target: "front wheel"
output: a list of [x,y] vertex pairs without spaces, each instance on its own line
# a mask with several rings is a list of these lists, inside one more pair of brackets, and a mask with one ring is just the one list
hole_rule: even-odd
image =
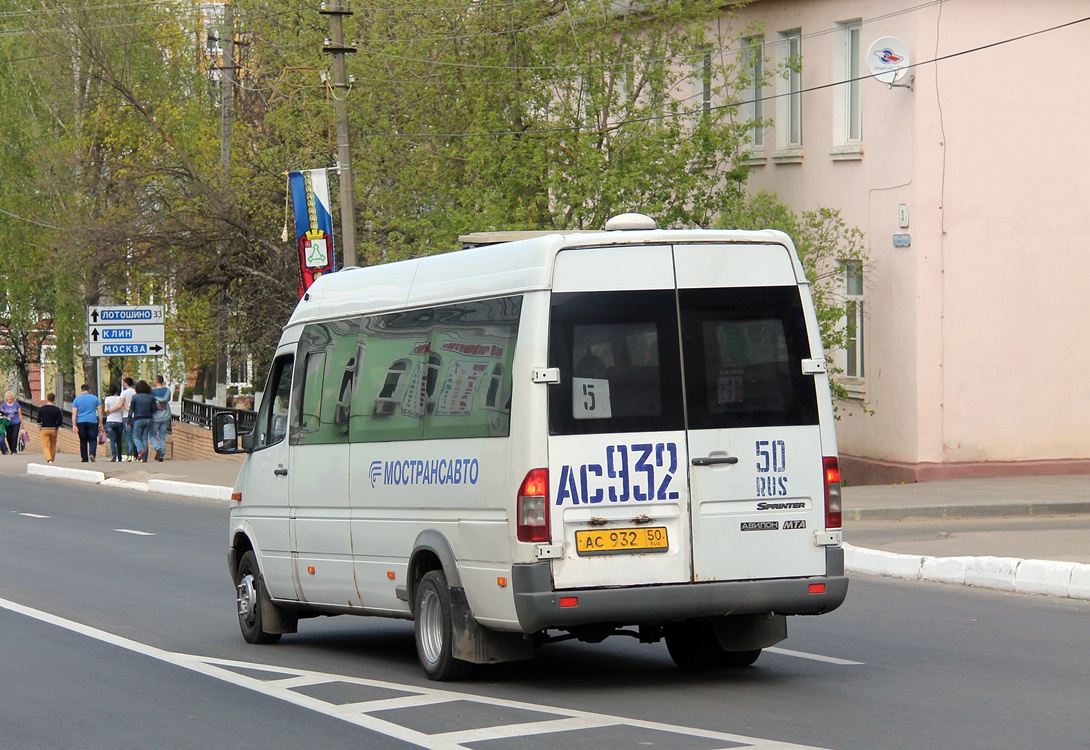
[[236,594],[237,612],[241,631],[246,641],[253,644],[275,644],[281,639],[281,633],[270,633],[263,629],[262,604],[266,595],[254,552],[248,550],[239,561],[236,577]]
[[444,573],[440,570],[433,570],[424,575],[415,590],[415,636],[418,658],[428,678],[437,681],[455,681],[467,677],[473,665],[453,657],[453,630],[450,595]]

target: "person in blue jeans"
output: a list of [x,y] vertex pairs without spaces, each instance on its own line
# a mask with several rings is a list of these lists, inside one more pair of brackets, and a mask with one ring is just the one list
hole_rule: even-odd
[[155,451],[155,460],[160,462],[164,460],[166,444],[165,440],[171,417],[170,403],[171,395],[171,389],[166,385],[162,375],[156,375],[155,381],[156,385],[151,391],[156,401],[156,409],[153,415],[151,430],[151,446]]
[[121,462],[123,457],[124,435],[124,426],[127,415],[125,408],[125,401],[120,395],[120,388],[115,384],[110,387],[110,395],[106,397],[104,407],[106,431],[110,441],[112,462]]
[[137,461],[147,462],[148,458],[149,443],[152,420],[155,409],[155,400],[150,386],[145,380],[140,380],[135,385],[135,393],[133,397],[129,414],[129,420],[132,424],[133,441],[137,452]]
[[81,462],[96,461],[98,431],[102,424],[101,407],[101,402],[99,398],[90,392],[88,384],[82,384],[81,389],[81,394],[72,401],[73,428],[79,435]]
[[131,410],[131,401],[135,393],[133,377],[128,376],[123,377],[123,386],[120,395],[124,402],[122,414],[124,415],[123,424],[124,460],[128,461],[132,461],[136,459],[136,452],[134,443],[132,437],[132,424],[128,417]]

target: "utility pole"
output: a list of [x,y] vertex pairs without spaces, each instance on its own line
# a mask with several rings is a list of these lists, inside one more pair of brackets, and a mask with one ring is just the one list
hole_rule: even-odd
[[[229,182],[231,163],[231,133],[232,129],[235,61],[234,52],[235,29],[233,7],[229,1],[223,5],[223,26],[220,33],[221,55],[220,67],[221,99],[221,144],[220,153],[221,165],[225,178]],[[216,385],[215,404],[226,406],[227,393],[228,365],[226,348],[221,346],[217,350],[215,366]],[[226,302],[226,294],[225,285],[221,285],[219,297],[220,308],[219,323],[219,340],[224,343],[227,338],[227,317],[224,313]],[[220,264],[224,263],[228,253],[228,240],[224,239],[220,241]]]
[[229,2],[224,4],[223,9],[224,14],[222,30],[220,36],[222,54],[220,67],[221,99],[221,166],[224,170],[225,174],[229,172],[231,164],[231,137],[233,110],[234,58],[234,30],[233,7]]
[[344,43],[343,18],[353,13],[344,6],[345,0],[330,0],[329,4],[323,3],[320,13],[330,16],[331,28],[331,38],[322,49],[333,56],[333,97],[336,120],[337,142],[337,169],[339,176],[341,222],[341,240],[345,267],[357,266],[354,194],[354,182],[351,164],[351,150],[349,138],[349,125],[346,101],[349,88],[346,72],[345,55],[357,51]]

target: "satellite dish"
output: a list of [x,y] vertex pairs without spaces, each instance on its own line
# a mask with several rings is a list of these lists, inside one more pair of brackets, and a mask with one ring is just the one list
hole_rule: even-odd
[[911,63],[906,45],[897,38],[887,36],[875,40],[870,47],[867,54],[867,67],[870,74],[879,81],[892,85],[904,76]]

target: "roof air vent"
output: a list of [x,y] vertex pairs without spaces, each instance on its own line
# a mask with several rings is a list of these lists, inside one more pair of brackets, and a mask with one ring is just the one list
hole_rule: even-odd
[[638,213],[625,213],[613,217],[608,220],[605,225],[605,231],[640,230],[656,229],[657,227],[655,220],[648,216]]

